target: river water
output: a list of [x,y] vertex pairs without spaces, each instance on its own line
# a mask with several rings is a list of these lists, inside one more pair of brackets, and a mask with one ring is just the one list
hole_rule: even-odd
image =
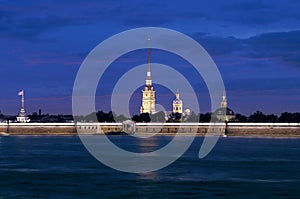
[[[221,138],[211,153],[204,159],[198,159],[198,153],[203,137],[196,137],[192,145],[186,153],[174,163],[161,170],[144,174],[133,174],[117,171],[107,167],[99,162],[87,152],[78,137],[74,136],[9,136],[0,138],[0,198],[300,198],[300,139],[274,139],[252,138]],[[145,139],[147,150],[154,150],[170,141],[173,137],[157,136],[149,139]],[[128,136],[112,136],[112,140],[121,147],[125,148],[129,146],[139,151],[140,145],[136,145]]]

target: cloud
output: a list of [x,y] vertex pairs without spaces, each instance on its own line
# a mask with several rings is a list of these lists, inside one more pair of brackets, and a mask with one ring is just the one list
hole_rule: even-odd
[[283,32],[267,33],[258,35],[244,39],[240,39],[233,37],[218,37],[207,35],[199,34],[197,33],[192,36],[209,51],[208,52],[215,56],[235,56],[241,58],[259,59],[263,59],[272,60],[281,63],[295,66],[300,67],[300,45],[299,47],[300,39],[300,30],[298,31]]
[[[193,28],[196,28],[197,24],[208,26],[214,25],[233,31],[239,31],[240,27],[258,26],[263,28],[267,25],[278,23],[284,28],[292,25],[300,21],[300,14],[297,9],[300,5],[300,1],[268,1],[248,0],[236,2],[237,1],[190,1],[188,0],[183,3],[164,1],[113,1],[103,0],[100,2],[95,0],[87,1],[73,1],[67,0],[40,2],[32,1],[26,1],[16,4],[11,1],[5,0],[0,7],[0,33],[2,36],[18,38],[27,40],[42,39],[40,35],[46,31],[73,26],[81,26],[106,22],[112,23],[116,26],[134,27],[147,26],[177,26],[184,27],[190,22],[194,24]],[[288,20],[294,20],[294,22],[285,22]]]
[[[292,0],[282,1],[267,0],[263,1],[259,0],[244,0],[242,1],[216,1],[213,7],[207,8],[207,12],[206,15],[212,20],[217,20],[230,21],[234,23],[238,23],[244,25],[257,25],[261,26],[280,21],[284,21],[290,19],[300,20],[300,15],[298,9],[300,5],[300,2]],[[215,7],[215,12],[209,12],[214,9]]]
[[[16,38],[33,41],[40,39],[40,35],[46,31],[52,31],[59,28],[65,28],[71,26],[81,26],[100,23],[98,22],[107,22],[131,26],[159,26],[168,22],[172,21],[172,18],[160,9],[156,9],[156,5],[152,3],[140,3],[134,2],[127,3],[120,1],[93,1],[86,2],[78,1],[73,1],[71,2],[66,0],[57,2],[42,4],[26,1],[26,5],[20,5],[16,7],[8,2],[0,7],[0,19],[1,25],[0,34],[8,38]],[[143,5],[147,4],[144,8]]]
[[226,80],[227,89],[233,91],[267,91],[285,90],[289,90],[300,89],[300,79],[298,78],[283,77],[269,78],[252,77],[248,77],[244,79],[234,79]]
[[252,37],[246,40],[245,43],[249,46],[248,57],[256,58],[267,57],[275,59],[300,67],[300,58],[299,60],[300,48],[299,44],[300,42],[300,31],[293,31],[289,32],[285,32],[273,33],[263,34],[258,36]]
[[224,55],[241,50],[243,47],[242,40],[234,37],[224,37],[210,36],[209,34],[199,33],[201,34],[197,33],[193,35],[190,35],[196,40],[202,45],[203,45],[208,52],[211,53],[216,56],[219,55]]

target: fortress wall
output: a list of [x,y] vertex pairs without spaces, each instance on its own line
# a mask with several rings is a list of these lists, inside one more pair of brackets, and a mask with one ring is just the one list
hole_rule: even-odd
[[[0,123],[0,133],[8,133],[14,135],[76,135],[77,131],[83,134],[102,134],[110,132],[118,132],[122,131],[122,123],[78,123],[75,127],[75,123],[24,123],[26,124],[18,123],[11,123],[8,125],[5,123]],[[295,124],[281,123],[274,124],[262,123],[228,123],[226,134],[229,136],[252,136],[257,137],[261,136],[276,137],[287,137],[291,136],[296,137],[300,136],[300,124],[296,123]],[[219,132],[220,129],[224,128],[224,124],[219,125],[215,124],[211,126],[207,123],[201,123],[197,124],[189,123],[136,123],[136,133],[148,133],[171,134],[177,133],[184,134],[194,133],[197,132],[197,135],[205,135],[210,127],[214,131]]]
[[77,124],[76,128],[78,133],[83,134],[102,134],[112,132],[118,132],[122,131],[122,124],[118,123],[112,124],[100,124],[94,123],[88,124],[88,123],[86,124]]
[[74,135],[77,133],[74,124],[73,126],[69,125],[58,125],[60,126],[54,125],[8,125],[10,126],[6,126],[6,130],[3,132],[5,132],[12,135],[36,135],[34,134],[43,135]]
[[0,133],[7,133],[7,126],[5,124],[1,124],[3,125],[0,125]]
[[300,127],[296,126],[228,126],[227,131],[227,135],[230,136],[261,136],[280,137],[287,137],[291,136],[300,137]]
[[9,125],[5,124],[0,124],[0,133],[7,133],[13,135],[76,135],[77,133],[88,134],[103,134],[109,132],[115,132],[122,131],[122,124],[117,123],[113,124],[101,124],[101,129],[98,123],[89,123],[76,125],[76,127],[74,123],[17,123],[10,123]]
[[204,126],[192,125],[188,126],[180,125],[173,126],[175,125],[158,125],[160,126],[155,125],[151,126],[152,125],[137,125],[136,128],[136,132],[141,133],[161,133],[165,134],[184,133],[196,133],[200,135],[205,135],[206,131],[207,133],[208,126]]

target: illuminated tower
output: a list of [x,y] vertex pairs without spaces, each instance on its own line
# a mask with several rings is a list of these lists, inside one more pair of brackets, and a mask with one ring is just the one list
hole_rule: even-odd
[[227,108],[227,102],[226,97],[224,94],[222,97],[221,108]]
[[178,113],[182,114],[183,110],[183,103],[181,99],[180,100],[180,95],[178,90],[177,90],[176,94],[176,98],[177,99],[173,100],[173,113]]
[[155,113],[155,91],[152,85],[152,81],[150,67],[150,37],[148,34],[148,63],[146,80],[146,84],[143,90],[142,91],[142,105],[140,111],[142,113]]
[[221,121],[225,121],[227,122],[234,119],[235,117],[234,113],[231,109],[226,106],[228,105],[227,102],[226,96],[227,95],[223,94],[222,99],[220,106],[220,108],[219,108],[215,111],[215,115],[217,119]]
[[30,120],[26,115],[25,108],[24,104],[25,104],[24,94],[24,90],[21,91],[17,93],[19,94],[17,95],[22,96],[21,100],[21,104],[22,104],[20,112],[18,116],[17,117],[17,121],[23,123],[29,122]]

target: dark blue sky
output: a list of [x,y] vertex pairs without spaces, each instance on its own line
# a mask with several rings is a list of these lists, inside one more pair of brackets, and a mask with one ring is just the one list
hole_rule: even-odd
[[[229,106],[238,113],[249,114],[257,110],[269,113],[278,113],[286,111],[295,112],[300,110],[300,1],[295,0],[279,1],[260,1],[256,0],[238,1],[184,1],[180,3],[176,1],[99,1],[60,0],[44,1],[0,1],[0,43],[1,75],[0,110],[6,114],[17,114],[20,107],[20,100],[16,93],[23,88],[26,93],[26,110],[30,113],[36,111],[40,108],[46,113],[71,113],[71,97],[74,80],[81,63],[90,51],[103,40],[115,34],[128,29],[149,26],[155,26],[169,28],[182,32],[192,37],[205,47],[216,63],[222,75],[227,92]],[[140,64],[147,61],[145,53],[139,53],[127,55],[115,62],[125,66]],[[179,69],[185,65],[176,59],[170,60],[172,56],[159,56],[163,54],[154,52],[153,59],[162,62],[170,62]],[[109,97],[109,93],[100,92],[96,98],[101,109],[107,109],[107,103],[100,101]],[[200,98],[205,104],[209,104],[208,95],[199,93]],[[201,110],[209,111],[208,107]],[[112,75],[117,71],[112,70]]]

